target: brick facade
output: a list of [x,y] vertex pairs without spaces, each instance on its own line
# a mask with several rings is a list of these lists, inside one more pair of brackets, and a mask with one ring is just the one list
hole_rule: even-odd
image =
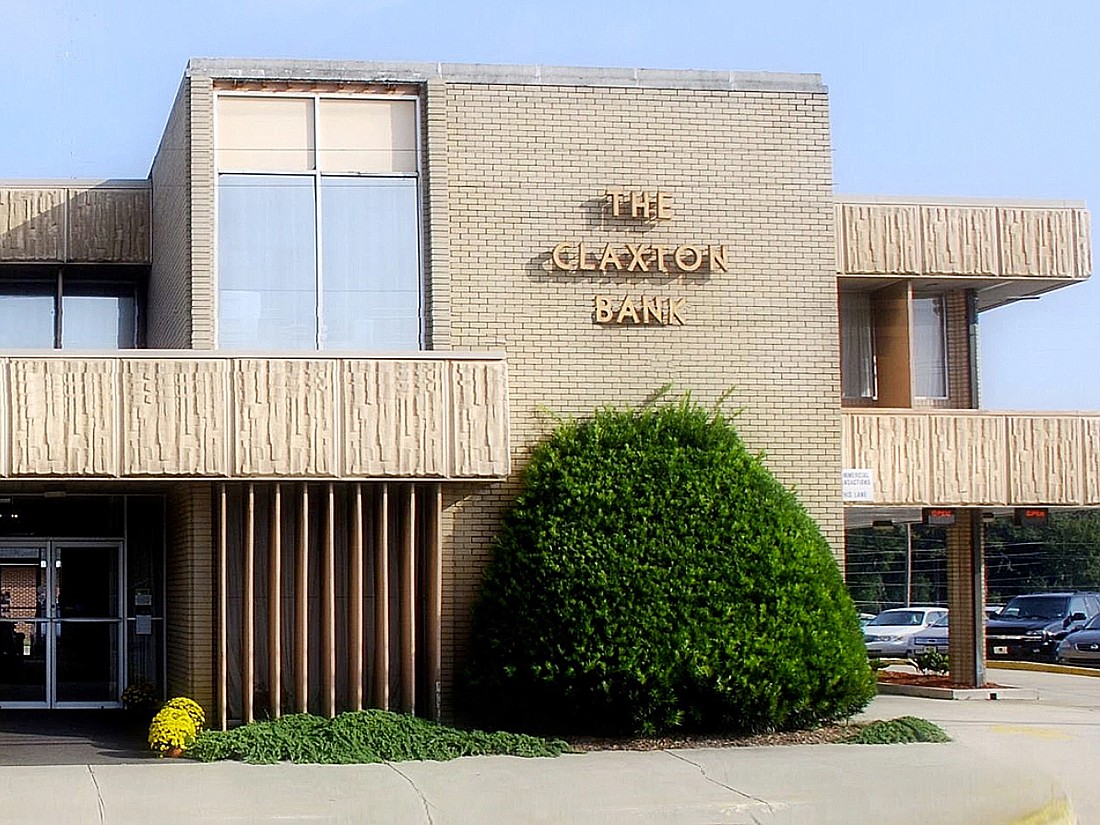
[[[839,401],[830,147],[825,93],[753,92],[454,84],[448,87],[446,159],[448,225],[431,222],[430,235],[445,230],[449,236],[450,346],[457,350],[500,350],[508,355],[514,467],[521,469],[529,450],[553,425],[553,416],[583,416],[599,405],[638,406],[666,383],[706,404],[732,390],[728,406],[741,409],[737,424],[750,449],[764,452],[766,465],[787,485],[793,486],[838,553],[842,545],[839,494]],[[444,694],[461,664],[470,610],[502,511],[518,489],[518,473],[505,484],[451,491],[446,512]],[[582,240],[600,250],[605,243],[724,243],[730,271],[697,278],[549,271],[549,251],[559,242]],[[596,295],[686,297],[684,326],[601,326],[592,322]],[[674,217],[657,225],[610,219],[600,199],[613,186],[672,193]]]

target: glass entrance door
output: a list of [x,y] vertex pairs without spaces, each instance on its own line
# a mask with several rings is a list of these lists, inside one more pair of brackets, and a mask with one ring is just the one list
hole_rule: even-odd
[[56,541],[52,542],[0,545],[0,707],[119,707],[122,654],[122,571],[120,542]]
[[47,649],[50,645],[47,611],[48,549],[47,544],[27,544],[23,545],[0,545],[0,707],[49,707],[49,674]]

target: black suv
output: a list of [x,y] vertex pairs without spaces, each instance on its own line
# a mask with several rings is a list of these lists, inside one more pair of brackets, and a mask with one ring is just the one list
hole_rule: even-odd
[[993,659],[1052,659],[1059,641],[1072,631],[1078,629],[1091,617],[1100,613],[1100,593],[1078,591],[1027,594],[1012,598],[996,617],[989,620],[986,625],[987,657]]

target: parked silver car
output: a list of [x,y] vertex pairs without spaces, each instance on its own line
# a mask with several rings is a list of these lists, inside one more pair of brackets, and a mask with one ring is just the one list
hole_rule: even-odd
[[1055,653],[1057,662],[1066,664],[1100,666],[1100,613],[1086,623],[1083,628],[1072,632],[1059,643]]
[[947,614],[947,608],[936,606],[910,606],[910,607],[890,609],[880,613],[865,626],[864,631],[865,646],[870,657],[905,657],[909,638]]
[[949,616],[945,614],[932,624],[909,637],[906,656],[911,659],[918,653],[929,652],[934,650],[945,655],[948,653],[949,641],[948,622]]

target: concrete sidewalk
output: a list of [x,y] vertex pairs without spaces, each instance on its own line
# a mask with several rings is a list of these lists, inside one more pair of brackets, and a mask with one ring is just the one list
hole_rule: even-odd
[[408,762],[385,765],[321,766],[210,764],[150,758],[148,751],[131,749],[136,735],[105,716],[19,715],[0,719],[0,784],[0,823],[66,824],[309,822],[456,825],[494,823],[669,823],[673,825],[752,823],[759,825],[889,825],[1061,825],[1100,822],[1100,797],[1093,774],[1100,757],[1100,678],[999,671],[990,674],[996,682],[1038,688],[1040,701],[951,701],[890,696],[876,697],[861,720],[917,715],[939,723],[956,739],[945,745],[867,746],[829,745],[591,753],[532,760],[504,757],[467,758],[443,763]]
[[1050,825],[1075,822],[1065,795],[1054,781],[985,758],[963,743],[941,745],[875,746],[830,745],[579,754],[550,759],[475,757],[444,763],[411,762],[385,765],[327,766],[251,766],[234,763],[198,764],[183,760],[160,760],[144,764],[8,767],[0,770],[0,822],[81,824],[307,822],[452,825],[518,823],[672,823],[676,825],[878,823],[957,825]]

